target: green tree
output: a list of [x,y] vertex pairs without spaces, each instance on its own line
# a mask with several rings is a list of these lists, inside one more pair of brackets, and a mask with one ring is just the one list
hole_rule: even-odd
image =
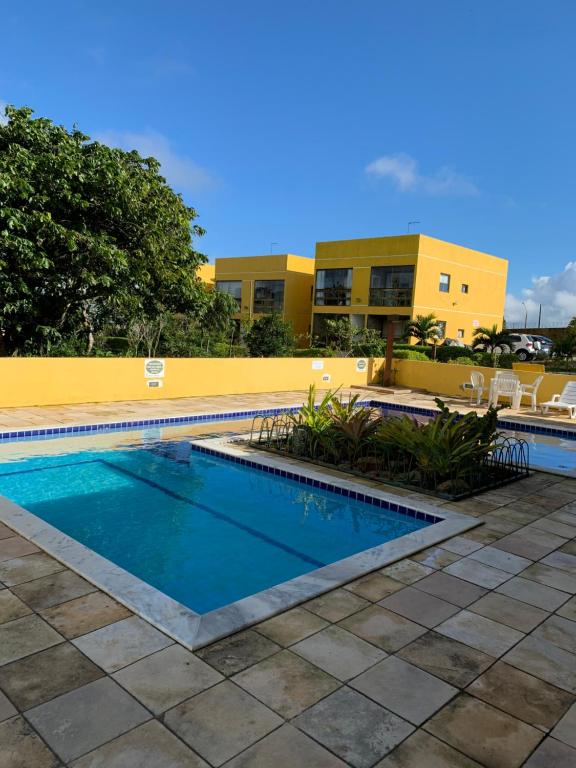
[[330,347],[339,352],[347,354],[351,354],[355,336],[355,330],[348,317],[333,319],[325,319],[325,328]]
[[504,348],[510,345],[510,341],[509,332],[504,329],[499,330],[497,324],[490,327],[480,327],[475,330],[473,334],[474,338],[472,344],[474,348],[481,348],[491,354],[493,367],[495,367],[499,353],[507,350]]
[[191,238],[204,233],[194,222],[197,215],[168,185],[159,172],[159,161],[97,143],[74,127],[71,132],[45,118],[33,118],[32,109],[6,107],[7,123],[0,126],[0,329],[7,354],[48,354],[52,344],[83,338],[86,352],[91,350],[95,332],[115,318],[121,318],[126,328],[134,317],[144,321],[166,311],[193,313],[207,304],[207,293],[195,273],[205,258],[194,250]]
[[253,322],[245,338],[251,357],[282,357],[289,356],[294,348],[294,336],[291,324],[283,320],[279,314],[273,313],[261,317]]
[[425,315],[417,315],[415,319],[408,322],[404,330],[405,337],[414,337],[422,344],[427,344],[432,339],[438,339],[440,335],[440,328],[437,317],[432,313]]

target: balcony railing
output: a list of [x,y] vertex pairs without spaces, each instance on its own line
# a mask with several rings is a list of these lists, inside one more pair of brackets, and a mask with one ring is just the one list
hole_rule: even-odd
[[351,288],[332,287],[332,288],[315,289],[315,306],[349,306],[351,303]]
[[406,288],[398,289],[392,288],[370,288],[370,306],[405,307],[411,306],[412,302],[412,288]]
[[259,300],[255,298],[253,304],[253,312],[264,314],[276,312],[281,313],[283,310],[283,302],[273,299],[260,298]]

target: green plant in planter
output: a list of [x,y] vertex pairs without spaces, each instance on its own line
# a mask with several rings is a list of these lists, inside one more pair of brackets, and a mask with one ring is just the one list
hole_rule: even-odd
[[316,406],[316,385],[310,385],[307,399],[298,412],[291,415],[294,425],[291,440],[291,448],[296,453],[310,457],[314,457],[320,440],[331,423],[331,405],[338,390],[326,392],[320,403]]
[[[355,465],[362,452],[369,444],[371,438],[380,426],[381,419],[374,408],[356,407],[352,409],[349,404],[344,406],[336,400],[333,403],[333,411],[331,417],[331,424],[325,436],[329,442],[331,453],[338,462],[346,462],[351,465]],[[352,400],[357,401],[357,397]]]

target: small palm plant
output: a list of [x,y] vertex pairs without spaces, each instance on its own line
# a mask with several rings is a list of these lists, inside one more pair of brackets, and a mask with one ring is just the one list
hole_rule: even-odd
[[472,346],[475,348],[481,347],[491,354],[492,358],[492,366],[496,367],[497,358],[499,353],[505,345],[511,345],[509,334],[505,329],[499,330],[497,324],[490,327],[479,327],[473,332],[474,338]]
[[422,344],[427,344],[430,339],[439,339],[441,332],[437,317],[432,313],[425,315],[417,315],[415,319],[408,322],[405,328],[405,337],[414,337]]

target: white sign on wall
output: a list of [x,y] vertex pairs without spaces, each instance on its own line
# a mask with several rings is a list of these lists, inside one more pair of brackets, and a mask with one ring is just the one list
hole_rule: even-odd
[[473,320],[472,324],[474,328],[478,328],[479,326],[479,321],[477,320]]
[[366,370],[367,366],[367,360],[365,359],[357,359],[356,364],[356,371],[359,372]]
[[322,381],[325,382],[329,382],[331,381],[331,377],[330,374],[324,374],[322,377]]
[[144,374],[145,378],[155,378],[153,379],[162,378],[165,376],[165,360],[161,359],[145,359],[144,362]]
[[315,370],[323,370],[324,366],[324,361],[320,360],[313,360],[312,363],[312,369]]

